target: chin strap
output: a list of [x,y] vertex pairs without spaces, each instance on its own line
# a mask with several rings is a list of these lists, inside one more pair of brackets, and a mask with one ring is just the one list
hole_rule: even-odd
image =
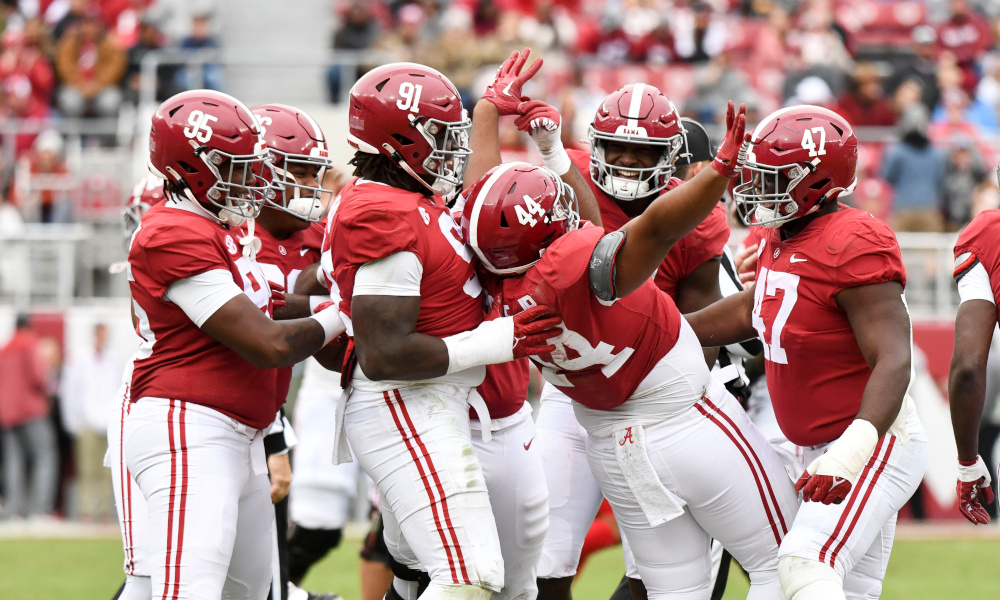
[[240,238],[239,243],[243,248],[242,255],[251,260],[255,260],[257,252],[259,252],[262,246],[261,240],[254,236],[255,224],[255,219],[249,219],[246,221],[247,229],[247,235]]

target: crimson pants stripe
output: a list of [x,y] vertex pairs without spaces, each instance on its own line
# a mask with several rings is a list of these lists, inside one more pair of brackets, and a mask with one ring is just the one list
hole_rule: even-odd
[[184,401],[179,401],[179,445],[181,469],[180,482],[180,493],[178,517],[178,527],[174,579],[174,589],[173,600],[178,600],[181,564],[184,536],[184,527],[186,512],[186,502],[188,479],[188,462],[186,436],[186,407]]
[[[825,562],[826,556],[833,544],[837,541],[838,537],[850,514],[853,506],[860,495],[855,489],[855,493],[850,494],[845,508],[832,534],[824,544],[821,549],[819,555],[819,562]],[[877,461],[885,442],[885,438],[879,440],[869,460],[857,481],[857,487],[860,488],[866,480],[869,473]]]
[[422,463],[414,448],[409,435],[403,426],[392,400],[387,392],[383,392],[384,400],[389,408],[394,422],[416,466],[430,503],[435,525],[448,560],[453,582],[457,584],[460,583],[449,543],[445,535],[438,512],[439,507],[430,485]]
[[125,548],[125,569],[127,574],[134,574],[134,563],[131,518],[131,495],[130,474],[125,463],[124,440],[124,422],[130,408],[129,384],[126,384],[122,405],[122,414],[120,429],[119,447],[120,468],[119,475],[121,483],[121,497],[123,513],[123,525]]
[[779,532],[778,526],[773,515],[758,474],[749,456],[733,434],[714,416],[707,411],[704,407],[699,404],[694,405],[703,415],[720,428],[723,432],[734,444],[743,456],[753,475],[757,488],[774,536],[776,543],[780,545],[783,532]]
[[441,506],[448,532],[453,543],[458,559],[459,565],[465,584],[471,584],[464,561],[463,553],[455,530],[450,517],[450,513],[444,489],[430,455],[412,422],[398,390],[393,391],[398,401],[404,418],[409,428],[413,431],[415,440],[424,456],[441,498]]
[[175,409],[175,401],[171,399],[168,411],[168,428],[171,469],[167,521],[167,529],[164,588],[160,600],[168,600],[171,580],[171,557],[173,550],[173,524],[177,472],[176,447],[174,436],[173,418]]
[[783,535],[788,533],[788,528],[784,520],[783,515],[768,477],[763,465],[753,448],[740,429],[722,409],[716,406],[707,396],[704,400],[708,406],[712,408],[716,413],[730,425],[735,433],[742,441],[750,453],[758,468],[761,474],[777,515]]
[[871,494],[875,487],[880,476],[884,471],[893,448],[896,438],[894,435],[889,438],[889,444],[884,456],[878,468],[876,469],[871,482],[867,489],[851,522],[844,536],[832,553],[829,565],[833,567],[838,555],[845,545],[851,534],[854,528],[857,524]]

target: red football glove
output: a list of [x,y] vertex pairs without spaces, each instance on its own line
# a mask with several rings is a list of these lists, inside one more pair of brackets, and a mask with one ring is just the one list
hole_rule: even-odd
[[279,284],[268,281],[271,292],[272,311],[277,310],[286,306],[286,300],[285,298],[286,288]]
[[533,136],[535,130],[542,129],[549,131],[553,131],[560,127],[561,117],[559,111],[549,104],[538,100],[530,100],[519,104],[517,108],[518,117],[514,122],[518,129]]
[[795,484],[795,490],[802,493],[803,501],[821,502],[823,504],[838,504],[844,500],[850,492],[852,485],[849,480],[841,477],[826,475],[811,475],[805,470]]
[[551,316],[551,309],[546,306],[538,305],[530,308],[514,316],[514,339],[513,356],[514,360],[534,355],[550,353],[556,349],[555,345],[549,343],[549,339],[559,336],[563,332],[560,327],[561,319],[555,316]]
[[738,112],[734,109],[734,105],[731,100],[728,105],[726,122],[727,130],[714,159],[712,164],[716,171],[722,175],[731,178],[738,176],[746,162],[750,136],[745,134],[746,122],[746,106],[742,103]]
[[976,461],[959,461],[959,476],[956,489],[959,503],[959,510],[965,518],[974,524],[986,524],[990,523],[990,516],[982,505],[994,502],[994,494],[992,489],[990,471],[978,455]]
[[536,59],[529,68],[522,74],[521,70],[526,62],[530,53],[530,49],[526,48],[521,52],[514,51],[498,70],[494,81],[487,89],[482,98],[490,102],[496,106],[500,116],[512,115],[516,114],[518,105],[528,98],[522,98],[522,89],[525,83],[533,77],[543,65],[543,59]]

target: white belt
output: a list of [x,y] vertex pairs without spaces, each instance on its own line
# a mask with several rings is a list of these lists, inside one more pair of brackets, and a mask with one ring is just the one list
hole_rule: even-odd
[[628,486],[651,526],[658,526],[682,515],[686,502],[678,496],[665,488],[652,465],[646,451],[643,426],[636,424],[613,432],[616,459]]

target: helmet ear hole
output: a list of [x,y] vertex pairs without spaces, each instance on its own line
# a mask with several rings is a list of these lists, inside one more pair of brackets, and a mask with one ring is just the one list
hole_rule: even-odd
[[404,146],[412,145],[413,141],[408,138],[397,133],[392,134],[392,136],[397,142]]
[[815,183],[811,185],[809,189],[818,190],[822,189],[825,186],[830,183],[831,180],[828,177]]
[[190,174],[194,174],[199,173],[197,169],[191,165],[183,161],[178,161],[178,163],[186,172]]

